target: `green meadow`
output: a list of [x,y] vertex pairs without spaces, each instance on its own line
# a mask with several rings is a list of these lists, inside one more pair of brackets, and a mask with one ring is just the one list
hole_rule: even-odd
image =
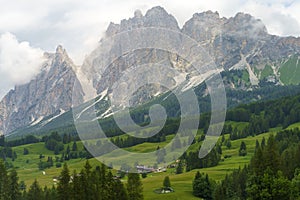
[[[35,179],[37,179],[41,186],[46,186],[50,187],[56,184],[52,179],[60,175],[61,168],[55,167],[55,156],[53,152],[46,149],[44,143],[37,143],[13,147],[13,150],[17,152],[18,157],[12,162],[18,173],[20,181],[24,181],[28,188]],[[148,174],[147,177],[142,179],[145,199],[165,199],[175,200],[184,199],[198,199],[192,196],[192,183],[195,173],[199,170],[194,170],[180,174],[175,174],[175,169],[171,168],[165,172]],[[254,152],[256,140],[261,141],[265,136],[266,140],[271,134],[274,134],[282,128],[276,128],[267,133],[231,141],[231,148],[228,148],[224,145],[222,145],[222,158],[218,165],[214,167],[199,169],[200,172],[206,173],[213,179],[217,181],[221,180],[229,173],[238,168],[248,164]],[[174,135],[168,135],[165,142],[157,143],[145,143],[124,149],[131,152],[144,153],[154,151],[158,146],[162,147],[168,144],[173,139]],[[171,184],[175,191],[174,193],[164,194],[157,194],[153,191],[161,187],[165,176],[170,176]],[[82,168],[86,161],[86,159],[72,159],[67,161],[71,174],[75,169],[78,173]],[[40,154],[45,156],[42,160],[46,160],[48,156],[52,156],[54,161],[54,166],[43,171],[38,169],[38,164],[40,161]],[[247,155],[243,157],[238,155],[239,148],[242,141],[246,142],[247,148]],[[247,123],[225,122],[232,125],[234,128],[241,129],[247,125]],[[100,165],[100,163],[97,159],[93,158],[88,160],[92,166]],[[189,150],[199,149],[201,143],[196,143],[191,146]],[[288,129],[293,128],[300,127],[300,123],[289,126]],[[83,145],[82,142],[77,142],[78,149],[83,149]],[[30,151],[28,155],[23,155],[24,148],[26,148]],[[229,134],[225,134],[225,139],[229,139]],[[200,136],[197,134],[196,139]],[[200,135],[203,131],[199,131]],[[64,148],[68,148],[66,144]],[[141,164],[148,164],[146,162]],[[62,155],[58,155],[59,158]],[[225,154],[227,158],[224,158]],[[116,159],[121,159],[117,157]],[[121,181],[126,181],[125,179]]]

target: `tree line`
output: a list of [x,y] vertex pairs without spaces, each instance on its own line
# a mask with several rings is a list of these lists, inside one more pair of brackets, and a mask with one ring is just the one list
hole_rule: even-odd
[[193,184],[194,195],[206,199],[226,200],[237,199],[251,199],[255,200],[268,199],[289,200],[300,199],[300,130],[297,128],[292,130],[285,130],[278,133],[275,136],[271,135],[267,140],[263,140],[260,144],[257,140],[256,144],[255,153],[251,160],[250,164],[242,168],[236,169],[230,174],[226,175],[225,179],[218,183],[215,182],[206,175],[199,176],[199,174],[196,175]]
[[97,166],[93,169],[92,168],[88,161],[80,172],[75,171],[71,173],[66,163],[65,163],[58,179],[57,187],[53,185],[51,188],[46,187],[42,188],[36,179],[28,188],[22,180],[20,183],[16,170],[12,169],[8,172],[3,162],[0,159],[0,199],[3,200],[84,200],[82,199],[89,200],[143,200],[143,187],[140,179],[140,175],[135,173],[129,173],[126,185],[114,176],[110,170],[105,165]]

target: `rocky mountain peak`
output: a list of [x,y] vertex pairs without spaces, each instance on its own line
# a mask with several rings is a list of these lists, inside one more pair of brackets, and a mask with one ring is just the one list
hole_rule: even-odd
[[143,16],[142,12],[140,11],[142,10],[136,10],[134,13],[134,17],[137,18],[142,18]]
[[111,21],[106,31],[106,36],[110,36],[118,33],[120,29],[120,25],[118,24],[116,24],[112,22]]
[[264,37],[268,35],[267,29],[266,27],[260,19],[256,19],[252,16],[251,15],[240,12],[241,13],[237,13],[234,17],[229,18],[227,21],[224,25],[225,30],[224,31],[230,34],[231,33],[237,35],[239,34],[242,35],[254,38],[257,37]]
[[109,25],[106,32],[106,36],[110,36],[124,31],[129,31],[136,28],[145,27],[158,27],[171,29],[179,31],[180,30],[177,21],[172,15],[168,14],[166,10],[163,8],[159,6],[157,6],[147,11],[144,17],[142,13],[139,9],[134,12],[134,17],[127,19],[123,19],[120,24],[116,24],[112,22]]
[[[0,132],[5,134],[10,133],[19,128],[38,123],[47,116],[54,115],[59,115],[71,108],[74,82],[77,80],[76,75],[73,69],[74,65],[72,61],[68,56],[66,51],[60,46],[58,46],[55,53],[44,53],[46,60],[43,64],[41,72],[32,80],[29,83],[17,86],[4,97],[0,103]],[[79,88],[75,95],[79,97],[77,102],[74,103],[77,105],[82,103],[82,92]]]
[[194,14],[192,18],[185,23],[182,29],[182,32],[190,36],[200,42],[207,41],[213,39],[218,35],[221,33],[223,23],[224,24],[225,19],[220,17],[218,12],[206,11],[207,12],[198,13]]
[[164,16],[166,17],[169,16],[169,15],[166,10],[162,7],[161,6],[157,6],[155,7],[154,7],[150,9],[147,11],[145,16],[148,17]]
[[56,53],[59,54],[64,54],[66,52],[64,48],[63,49],[62,45],[58,45],[56,49]]
[[62,61],[65,61],[73,63],[73,62],[69,57],[66,51],[63,47],[62,45],[58,45],[55,52],[55,57],[56,57]]
[[177,30],[179,30],[179,27],[176,19],[172,15],[167,13],[167,11],[163,8],[159,6],[155,7],[154,7],[146,12],[145,17],[145,21],[144,25],[147,27],[159,27]]
[[192,19],[197,20],[202,20],[202,21],[206,19],[216,19],[216,20],[220,18],[219,13],[217,12],[213,12],[210,10],[208,11],[207,11],[200,13],[195,13],[192,18]]

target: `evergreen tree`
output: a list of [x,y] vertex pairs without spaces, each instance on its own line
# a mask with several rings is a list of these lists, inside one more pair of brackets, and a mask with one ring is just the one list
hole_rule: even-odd
[[19,180],[17,173],[15,169],[12,169],[12,170],[9,175],[9,186],[10,190],[9,191],[9,195],[11,200],[16,200],[20,198],[21,196],[20,190],[18,182],[18,178]]
[[239,151],[239,156],[246,156],[247,155],[246,146],[245,142],[243,141],[242,140]]
[[280,158],[277,145],[275,139],[273,135],[271,135],[268,140],[267,145],[265,148],[265,152],[263,158],[264,169],[267,169],[268,166],[272,172],[276,173],[280,168]]
[[117,194],[114,192],[116,192],[114,187],[115,185],[115,179],[114,181],[113,176],[111,172],[112,171],[108,171],[107,175],[106,176],[106,188],[105,188],[107,192],[106,192],[108,199],[114,199]]
[[72,147],[72,151],[77,151],[78,150],[76,141],[74,141]]
[[46,185],[43,191],[44,196],[44,200],[54,200],[58,199],[57,192],[56,188],[53,186],[51,187],[53,188],[48,188]]
[[193,195],[197,197],[199,197],[205,199],[212,199],[212,190],[208,175],[201,175],[199,171],[198,171],[195,176],[193,183]]
[[176,174],[180,174],[183,173],[183,164],[181,159],[180,159],[176,168]]
[[229,149],[230,149],[232,145],[231,146],[231,142],[230,138],[229,138],[226,143],[226,147]]
[[298,167],[295,171],[294,178],[292,180],[292,199],[299,199],[300,197],[300,170]]
[[264,136],[261,143],[261,147],[263,150],[266,145],[265,137]]
[[24,148],[23,151],[23,155],[28,155],[29,154],[29,150],[26,148]]
[[113,198],[111,199],[122,200],[120,199],[125,200],[129,200],[128,197],[128,195],[124,186],[122,182],[118,179],[114,180],[112,188],[112,189],[114,193]]
[[70,152],[70,146],[68,145],[66,150],[66,154],[69,154]]
[[58,185],[57,188],[58,196],[60,200],[69,200],[70,198],[70,183],[69,185],[70,179],[70,175],[68,167],[66,163],[64,163],[62,172],[61,172]]
[[35,180],[32,185],[31,185],[27,195],[27,200],[39,200],[43,199],[43,192],[37,181],[38,180]]
[[75,169],[73,173],[72,177],[73,175],[73,180],[71,184],[71,199],[73,200],[78,199],[82,199],[84,198],[84,194],[83,194],[84,192],[82,184],[80,180],[80,176],[77,173]]
[[136,173],[129,173],[128,176],[127,186],[128,196],[130,200],[142,200],[144,199],[143,194],[143,188],[142,183],[140,179],[140,175]]
[[164,179],[163,183],[163,187],[166,188],[172,187],[171,186],[171,184],[169,176],[166,176]]
[[27,191],[26,190],[26,185],[24,181],[21,181],[19,184],[19,188],[21,192]]
[[90,165],[88,160],[87,160],[85,165],[84,168],[84,176],[86,180],[86,185],[84,186],[85,192],[84,190],[85,194],[85,199],[88,200],[92,200],[93,198],[93,194],[94,192],[93,187],[92,183],[93,185],[92,179],[93,181],[92,173],[91,169],[92,169],[91,165]]
[[1,159],[0,161],[0,199],[3,200],[9,199],[9,193],[10,189],[8,183],[9,179],[8,178],[7,171],[5,165]]
[[225,135],[223,133],[222,136],[221,143],[223,144],[225,141]]

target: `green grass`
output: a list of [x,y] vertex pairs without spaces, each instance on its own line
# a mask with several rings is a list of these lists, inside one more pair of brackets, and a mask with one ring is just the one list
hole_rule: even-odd
[[226,124],[227,125],[231,125],[233,129],[236,128],[237,128],[238,131],[240,131],[244,130],[249,123],[247,122],[238,122],[230,121],[226,121],[225,125]]
[[[144,193],[145,199],[169,200],[192,199],[190,200],[197,199],[192,194],[192,181],[197,170],[192,171],[178,175],[175,174],[175,169],[168,169],[167,172],[148,174],[148,177],[142,180],[144,189]],[[52,151],[47,150],[44,146],[44,143],[24,145],[12,148],[17,152],[18,158],[13,163],[17,170],[20,180],[24,180],[28,188],[36,178],[42,186],[51,186],[54,184],[53,177],[57,177],[60,174],[61,168],[54,167],[44,170],[46,172],[46,176],[38,169],[39,155],[42,154],[46,157],[44,160],[49,156],[55,157]],[[233,170],[248,164],[254,152],[256,140],[261,141],[263,137],[268,138],[270,134],[274,134],[282,128],[275,128],[270,130],[271,131],[257,136],[231,141],[232,146],[229,150],[226,146],[222,146],[222,159],[218,165],[214,167],[199,169],[200,172],[207,173],[214,180],[219,181],[223,179],[227,174],[232,172]],[[155,150],[159,146],[164,146],[172,139],[174,135],[167,136],[167,142],[155,143],[146,143],[125,149],[127,150],[141,153]],[[175,191],[174,193],[164,194],[158,194],[154,193],[154,190],[160,188],[162,185],[163,180],[165,176],[169,176],[171,180],[171,184]],[[71,172],[81,170],[87,159],[74,159],[67,162]],[[242,141],[246,142],[247,148],[247,156],[242,157],[238,155],[238,150]],[[242,129],[248,123],[226,122],[232,125],[233,128]],[[94,158],[89,160],[90,164],[94,166],[102,164],[96,159]],[[191,146],[190,150],[198,150],[200,145],[199,142]],[[287,128],[293,128],[300,127],[300,123],[296,123]],[[23,155],[23,149],[25,148],[29,149],[29,155]],[[83,148],[82,142],[77,142],[78,150]],[[224,159],[224,155],[229,155],[232,157]],[[229,134],[225,134],[225,138],[229,138]],[[72,143],[70,143],[70,147],[72,147]],[[148,163],[140,163],[144,165]],[[120,159],[117,156],[116,159]]]
[[245,82],[245,83],[249,83],[250,81],[249,73],[245,70],[243,71],[242,80],[246,81]]
[[274,74],[273,70],[270,65],[266,65],[265,67],[261,72],[260,80],[261,79],[263,79],[269,76]]
[[289,129],[300,128],[300,122],[298,123],[296,123],[291,125],[286,128],[287,129]]
[[287,60],[287,61],[282,64],[279,70],[280,74],[280,79],[285,85],[289,85],[292,84],[296,85],[300,83],[300,75],[299,77],[300,71],[300,66],[299,57],[296,55],[292,56]]

